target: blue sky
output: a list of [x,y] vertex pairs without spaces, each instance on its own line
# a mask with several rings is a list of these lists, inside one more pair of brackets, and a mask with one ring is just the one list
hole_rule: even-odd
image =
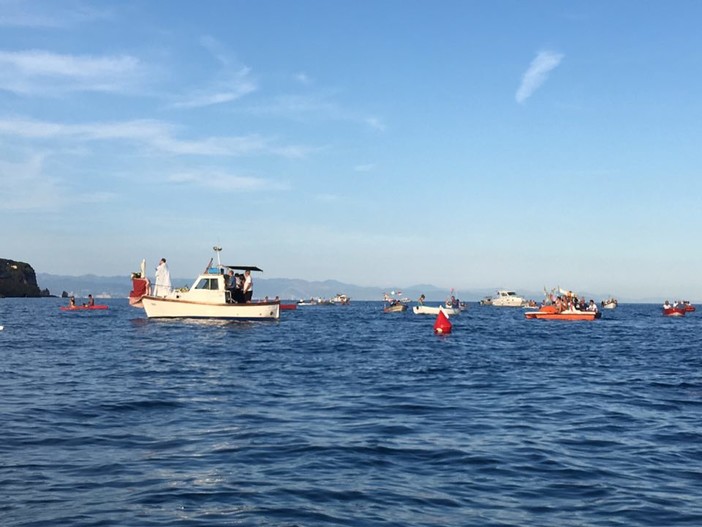
[[695,1],[363,1],[36,1],[0,0],[0,256],[30,262],[39,273],[129,275],[145,257],[150,268],[166,256],[173,276],[191,277],[205,266],[214,244],[222,245],[224,262],[260,265],[268,278],[335,279],[364,286],[401,287],[422,283],[454,288],[503,287],[532,290],[555,286],[621,296],[702,299],[700,231],[702,87],[702,3]]

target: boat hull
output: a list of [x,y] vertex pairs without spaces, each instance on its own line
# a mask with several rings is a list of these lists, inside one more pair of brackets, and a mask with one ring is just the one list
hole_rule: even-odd
[[407,305],[403,304],[396,304],[398,305],[393,305],[384,307],[383,311],[385,312],[383,313],[396,313],[403,312],[407,310]]
[[457,315],[461,312],[460,308],[451,308],[443,306],[413,306],[413,313],[421,315],[438,315],[440,311],[443,311],[445,315],[454,316],[452,315]]
[[530,319],[555,320],[588,321],[595,320],[601,318],[601,312],[572,310],[558,311],[552,306],[544,306],[537,311],[530,311],[525,313],[525,318]]
[[664,316],[668,316],[675,317],[684,316],[687,310],[683,307],[681,308],[663,308],[663,314]]
[[213,303],[199,302],[180,299],[164,298],[149,296],[144,296],[141,301],[146,314],[148,318],[191,318],[261,320],[275,320],[280,318],[280,302],[226,303]]
[[105,310],[109,309],[107,305],[96,305],[90,306],[61,306],[60,309],[62,311],[82,311],[101,310]]

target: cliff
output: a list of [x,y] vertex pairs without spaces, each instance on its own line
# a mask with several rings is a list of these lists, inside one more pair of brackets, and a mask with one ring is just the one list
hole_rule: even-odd
[[37,283],[35,271],[29,264],[6,259],[0,259],[0,297],[33,297],[48,296],[48,291],[42,292],[39,288]]

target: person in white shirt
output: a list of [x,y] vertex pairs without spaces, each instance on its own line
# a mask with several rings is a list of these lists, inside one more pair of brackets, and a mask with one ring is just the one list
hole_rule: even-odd
[[244,301],[247,302],[251,302],[253,290],[253,282],[250,270],[247,269],[244,274],[244,281],[243,285]]

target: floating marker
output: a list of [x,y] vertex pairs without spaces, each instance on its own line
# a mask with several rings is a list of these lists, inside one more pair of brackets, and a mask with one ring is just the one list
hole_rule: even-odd
[[437,334],[447,334],[451,333],[452,325],[444,311],[440,310],[436,320],[434,324],[434,332]]

